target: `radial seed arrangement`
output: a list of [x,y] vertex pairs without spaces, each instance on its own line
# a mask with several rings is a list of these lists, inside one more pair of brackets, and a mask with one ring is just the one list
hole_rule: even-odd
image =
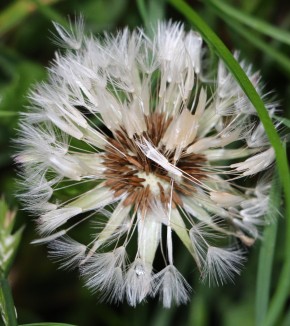
[[[252,245],[259,234],[258,227],[266,222],[264,216],[268,208],[271,175],[269,171],[275,159],[274,152],[253,107],[223,63],[219,62],[216,73],[209,74],[208,60],[201,36],[193,31],[186,32],[181,24],[160,22],[152,39],[140,29],[130,32],[127,28],[114,35],[106,34],[98,39],[84,36],[81,21],[74,32],[65,30],[55,23],[59,36],[58,42],[66,48],[64,52],[57,54],[49,72],[48,81],[37,86],[30,94],[31,107],[22,117],[18,142],[22,148],[16,158],[21,165],[22,182],[25,190],[21,195],[24,206],[38,216],[37,223],[41,238],[34,242],[49,243],[50,255],[67,268],[78,267],[88,287],[110,301],[127,301],[132,307],[151,296],[159,295],[165,307],[187,302],[191,288],[173,263],[176,254],[183,246],[196,263],[193,269],[212,284],[222,284],[234,277],[239,271],[244,259],[245,248]],[[261,94],[260,76],[241,63],[257,91]],[[266,102],[270,115],[275,112],[275,103]]]

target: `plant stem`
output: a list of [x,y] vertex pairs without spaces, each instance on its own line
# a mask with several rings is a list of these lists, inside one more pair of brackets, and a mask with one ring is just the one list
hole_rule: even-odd
[[3,320],[5,325],[8,326],[17,326],[18,324],[17,325],[16,313],[14,303],[10,286],[8,280],[4,278],[0,278],[0,308]]
[[281,200],[281,187],[278,178],[274,178],[271,189],[270,198],[268,206],[269,207],[269,211],[267,215],[268,220],[275,219],[272,223],[266,226],[265,225],[259,256],[258,270],[257,274],[256,295],[256,326],[262,326],[268,310],[269,299],[271,279],[272,267],[273,262],[275,245],[276,241],[277,227],[277,219],[279,212],[279,208]]
[[258,271],[257,275],[256,296],[256,325],[262,325],[268,310],[269,298],[271,279],[272,266],[276,235],[277,229],[277,221],[268,226],[266,226],[263,235],[262,243],[259,256]]

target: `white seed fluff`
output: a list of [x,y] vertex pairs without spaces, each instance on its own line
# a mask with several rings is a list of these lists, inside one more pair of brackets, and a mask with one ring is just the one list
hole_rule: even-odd
[[[20,195],[26,209],[38,216],[37,227],[41,237],[33,243],[48,243],[51,256],[65,268],[79,268],[86,285],[92,292],[98,292],[101,299],[118,302],[126,300],[133,307],[152,296],[159,296],[164,308],[186,303],[189,299],[191,288],[175,264],[175,234],[196,263],[202,280],[209,280],[210,284],[223,284],[238,274],[244,260],[244,247],[252,245],[259,236],[259,228],[267,222],[264,217],[268,209],[272,169],[275,163],[275,154],[254,108],[224,63],[220,59],[215,76],[207,76],[209,58],[202,37],[194,31],[187,32],[180,23],[158,23],[151,38],[141,28],[131,32],[126,28],[115,35],[105,34],[99,38],[84,35],[84,25],[81,21],[68,31],[58,24],[54,24],[59,36],[56,41],[64,49],[58,53],[48,71],[48,81],[37,85],[30,94],[31,107],[22,115],[17,143],[20,149],[15,159],[21,167],[21,186],[24,190]],[[241,65],[264,101],[271,117],[275,114],[276,104],[263,95],[260,75],[252,71],[252,67],[242,61]],[[251,188],[244,180],[253,179]],[[225,243],[233,244],[232,248],[224,248]]]

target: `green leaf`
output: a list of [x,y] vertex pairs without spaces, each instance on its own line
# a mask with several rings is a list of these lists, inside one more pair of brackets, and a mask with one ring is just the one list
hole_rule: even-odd
[[242,25],[231,19],[226,18],[220,13],[218,13],[223,20],[232,28],[237,32],[249,42],[266,54],[279,64],[279,65],[282,69],[281,71],[289,76],[290,76],[290,61],[289,57],[278,51],[273,47],[265,42],[260,38],[256,36],[248,29],[243,27]]
[[18,326],[77,326],[72,324],[58,323],[33,323],[31,324],[22,324]]
[[1,265],[1,269],[3,269],[4,273],[4,275],[8,275],[9,272],[14,261],[15,256],[17,252],[17,250],[21,241],[23,232],[24,230],[24,226],[19,229],[12,235],[10,235],[6,237],[6,241],[9,240],[9,242],[5,247],[3,243],[2,245],[5,251],[5,257],[4,261],[0,256]]
[[0,279],[0,308],[1,314],[3,321],[6,326],[17,326],[16,314],[14,304],[10,287],[8,282],[7,279],[1,278]]
[[[232,19],[236,22],[237,21],[246,25],[265,35],[269,36],[285,44],[290,45],[290,33],[282,29],[277,28],[266,22],[255,17],[253,17],[241,11],[234,8],[229,5],[224,1],[216,0],[207,0],[207,3],[211,5],[214,8],[221,13],[226,15]],[[248,36],[252,36],[251,32]]]
[[6,200],[0,199],[0,230],[3,230],[4,229],[5,221],[5,217],[7,213],[8,209],[8,207],[5,201]]
[[7,205],[2,198],[0,201],[0,277],[5,277],[8,275],[10,268],[12,264],[22,237],[23,227],[21,228],[13,234],[12,233],[15,221],[15,211],[10,211]]
[[7,204],[3,198],[1,199],[0,200],[0,235],[2,231],[4,234],[9,234],[11,233],[14,226],[15,220],[15,211],[10,211]]
[[272,222],[264,228],[263,236],[260,250],[259,259],[257,278],[256,291],[256,325],[262,326],[268,309],[268,308],[271,280],[272,265],[274,256],[274,252],[276,239],[277,227],[277,220],[279,213],[279,209],[281,202],[281,186],[278,179],[275,177],[272,183],[269,204],[269,210],[267,215],[267,219]]

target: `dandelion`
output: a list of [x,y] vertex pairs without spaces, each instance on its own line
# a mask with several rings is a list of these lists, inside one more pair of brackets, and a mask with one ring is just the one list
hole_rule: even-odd
[[[188,302],[191,287],[174,264],[174,242],[180,240],[195,262],[202,279],[218,285],[233,280],[234,275],[239,273],[244,260],[245,247],[253,244],[259,236],[259,228],[263,223],[269,200],[270,171],[275,159],[274,152],[267,139],[264,129],[248,99],[221,61],[214,76],[208,76],[206,49],[199,34],[192,31],[186,32],[180,23],[159,23],[155,35],[151,38],[141,29],[131,32],[126,28],[115,35],[105,34],[102,39],[83,36],[82,21],[73,33],[56,24],[59,35],[58,44],[63,43],[64,53],[58,53],[49,71],[48,81],[37,86],[30,94],[31,107],[22,117],[18,142],[21,148],[15,160],[21,164],[22,185],[26,189],[21,196],[26,208],[38,215],[37,228],[41,236],[36,243],[49,243],[50,255],[66,268],[79,268],[87,286],[94,292],[100,292],[100,298],[116,302],[126,300],[133,307],[151,296],[159,296],[165,307]],[[263,96],[259,74],[253,73],[251,67],[241,62],[250,80],[264,99],[270,115],[274,113],[276,105]],[[246,180],[253,177],[254,186],[248,188]],[[78,228],[87,229],[87,236],[77,232]],[[173,242],[173,232],[177,235]]]

